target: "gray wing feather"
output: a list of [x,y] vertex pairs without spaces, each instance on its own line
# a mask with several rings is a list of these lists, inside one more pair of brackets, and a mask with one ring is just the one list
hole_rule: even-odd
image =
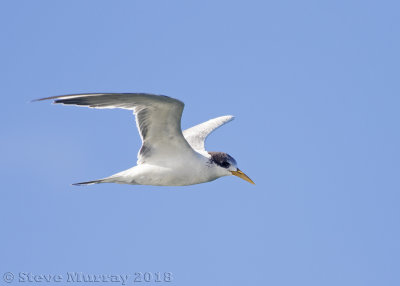
[[182,101],[165,96],[141,93],[97,93],[93,94],[78,94],[50,97],[36,100],[39,101],[53,98],[55,104],[59,104],[83,106],[102,109],[107,108],[118,108],[132,110],[136,116],[136,121],[139,132],[142,139],[142,146],[138,154],[138,164],[146,162],[157,161],[164,161],[174,155],[184,156],[185,154],[194,152],[182,134],[181,125],[181,118],[184,105]]
[[184,137],[194,150],[199,151],[205,151],[205,141],[209,134],[221,126],[233,120],[235,116],[227,115],[228,116],[223,116],[212,119],[185,130],[183,132]]

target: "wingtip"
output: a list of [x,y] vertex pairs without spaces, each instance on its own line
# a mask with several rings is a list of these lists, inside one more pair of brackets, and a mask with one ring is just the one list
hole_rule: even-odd
[[104,179],[100,179],[98,180],[88,181],[84,182],[74,183],[71,185],[78,186],[84,186],[89,185],[96,184],[104,182]]
[[34,102],[42,101],[52,99],[55,97],[45,97],[47,98],[42,98],[34,99],[30,101],[31,103]]
[[234,120],[235,118],[235,116],[233,115],[227,115],[225,116],[228,121]]
[[227,122],[228,122],[234,119],[236,117],[233,115],[224,115],[214,118],[210,119],[210,121],[215,120],[221,120]]
[[84,182],[82,183],[74,183],[70,185],[75,186],[85,186],[90,185],[95,183],[88,183]]
[[88,184],[74,183],[72,183],[71,186],[87,186]]
[[34,102],[48,100],[54,100],[53,103],[55,103],[57,99],[61,99],[69,97],[80,96],[85,95],[83,94],[67,94],[65,95],[61,95],[48,97],[36,99],[35,99],[30,102]]

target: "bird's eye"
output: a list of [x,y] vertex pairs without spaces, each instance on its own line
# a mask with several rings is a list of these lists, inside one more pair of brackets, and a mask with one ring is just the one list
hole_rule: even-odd
[[226,162],[224,162],[220,165],[224,168],[229,168],[230,166],[230,164],[229,163],[225,161]]

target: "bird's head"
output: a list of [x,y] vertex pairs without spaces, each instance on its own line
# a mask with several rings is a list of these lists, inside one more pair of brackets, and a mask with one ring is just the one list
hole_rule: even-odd
[[233,157],[226,153],[222,152],[208,152],[211,156],[210,160],[218,169],[223,175],[234,175],[245,180],[250,183],[255,184],[250,178],[237,167],[237,163],[235,159]]

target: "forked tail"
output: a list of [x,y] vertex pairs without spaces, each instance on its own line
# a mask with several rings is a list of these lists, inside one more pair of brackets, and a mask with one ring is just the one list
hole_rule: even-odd
[[104,178],[90,181],[81,182],[72,184],[73,185],[80,186],[96,184],[103,183],[110,183],[129,184],[137,184],[133,179],[129,179],[129,171],[130,173],[132,168],[127,170],[126,170]]

